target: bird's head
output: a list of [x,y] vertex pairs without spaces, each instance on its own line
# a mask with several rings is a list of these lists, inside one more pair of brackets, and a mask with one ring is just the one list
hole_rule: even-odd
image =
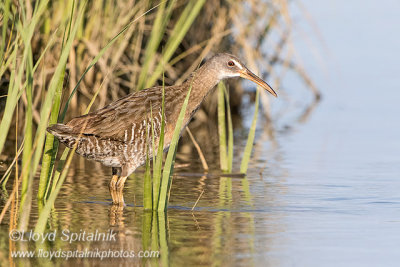
[[214,56],[209,60],[214,70],[214,71],[218,72],[218,78],[221,80],[228,78],[235,77],[241,77],[249,80],[254,82],[265,89],[274,96],[277,97],[277,95],[273,89],[264,81],[256,75],[249,70],[238,58],[232,55],[225,53],[219,53]]

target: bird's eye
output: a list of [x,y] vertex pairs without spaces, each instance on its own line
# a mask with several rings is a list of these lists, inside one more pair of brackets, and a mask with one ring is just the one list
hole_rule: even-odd
[[236,64],[232,61],[228,61],[227,65],[230,67],[236,66],[234,65]]

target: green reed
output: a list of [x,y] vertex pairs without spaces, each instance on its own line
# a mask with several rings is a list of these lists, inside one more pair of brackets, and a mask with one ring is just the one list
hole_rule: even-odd
[[253,117],[251,126],[249,131],[248,136],[241,163],[240,168],[240,172],[243,173],[247,173],[248,165],[253,147],[255,135],[257,121],[259,106],[259,96],[260,92],[258,91],[261,89],[257,89],[256,92],[255,105]]
[[[254,112],[250,129],[248,135],[248,136],[241,163],[240,168],[240,172],[246,174],[248,169],[248,165],[250,160],[251,154],[253,147],[257,122],[259,106],[260,89],[258,88],[257,87],[256,94],[254,108]],[[245,178],[241,180],[242,188],[242,189],[244,193],[244,197],[246,201],[249,205],[253,205],[252,203],[250,190],[249,179]]]
[[138,80],[138,84],[136,90],[140,90],[144,88],[148,75],[150,66],[153,62],[155,56],[159,47],[163,36],[167,28],[168,22],[170,20],[173,9],[176,3],[176,0],[171,0],[167,7],[167,1],[163,1],[158,8],[155,20],[154,21],[149,41],[148,41],[145,49],[144,56],[143,64],[141,65],[141,69]]
[[[67,164],[71,150],[65,149],[58,163],[54,161],[58,151],[57,142],[52,135],[46,134],[47,125],[57,122],[63,122],[68,110],[78,112],[77,106],[73,106],[73,96],[77,94],[79,86],[88,73],[102,57],[107,56],[106,51],[117,55],[125,47],[132,47],[139,50],[138,55],[143,67],[138,73],[138,79],[133,79],[138,89],[152,85],[161,77],[165,65],[171,64],[171,58],[177,54],[182,53],[173,59],[174,64],[192,52],[182,51],[182,41],[206,2],[190,0],[182,6],[178,1],[164,1],[143,13],[142,9],[150,5],[150,1],[136,5],[128,15],[120,18],[108,10],[97,13],[105,16],[98,15],[92,10],[103,6],[94,2],[75,1],[55,2],[50,5],[48,0],[35,1],[32,15],[27,15],[25,1],[19,1],[19,7],[12,0],[5,0],[0,5],[2,16],[2,25],[0,45],[0,77],[6,77],[9,81],[6,103],[0,124],[0,153],[2,153],[10,128],[18,119],[15,115],[18,103],[21,107],[26,99],[22,115],[25,135],[20,140],[18,151],[22,151],[22,168],[19,167],[22,187],[18,185],[12,191],[12,197],[22,188],[20,205],[21,217],[20,228],[26,228],[29,219],[33,188],[33,180],[41,162],[41,167],[37,198],[45,205],[39,211],[40,222],[37,223],[37,230],[43,229],[53,204],[67,172]],[[176,144],[167,156],[167,168],[162,169],[163,143],[159,143],[157,156],[153,158],[152,188],[153,210],[165,210],[168,199],[176,149]],[[101,39],[94,40],[102,49],[90,56],[88,61],[83,60],[85,52],[80,45],[86,40],[91,40],[93,31],[101,20],[123,22],[118,33],[108,32],[106,36],[112,39],[104,45]],[[224,171],[232,171],[233,147],[233,133],[227,89],[224,93],[226,112],[224,122],[228,129],[225,133],[225,155]],[[147,18],[146,25],[152,24],[151,34],[143,45],[139,42],[143,36],[137,36],[132,33],[137,21],[155,8],[159,8],[155,16]],[[64,81],[70,77],[73,66],[66,68],[71,52],[76,52],[78,65],[83,66],[71,92]],[[41,83],[37,82],[43,74],[43,69],[52,70]],[[99,87],[90,101],[87,113],[100,91]],[[70,96],[61,110],[61,95]],[[10,172],[8,170],[1,180],[4,188]],[[58,14],[53,13],[55,7],[61,7],[63,11]],[[33,46],[33,36],[40,38],[40,42]],[[54,57],[55,65],[48,62],[49,54]],[[104,7],[112,7],[112,1],[105,1]],[[112,59],[111,70],[120,61]],[[33,103],[36,95],[40,95],[38,103]],[[12,164],[18,164],[19,152]],[[3,212],[10,206],[11,200],[6,203]],[[198,51],[209,42],[204,41]],[[58,25],[56,29],[52,29],[51,25]],[[161,54],[161,59],[155,55]]]
[[[163,153],[165,130],[165,80],[163,75],[162,96],[162,106],[161,115],[162,113],[159,142],[156,157],[154,156],[155,148],[154,141],[152,142],[153,146],[153,193],[152,197],[153,197],[152,205],[153,210],[157,210],[159,201],[160,189],[161,180],[162,174],[162,169]],[[154,132],[153,135],[154,137]]]
[[[34,139],[25,140],[23,157],[27,161],[23,163],[22,180],[22,185],[20,209],[19,229],[26,229],[29,221],[32,196],[32,185],[35,173],[36,173],[42,153],[46,130],[48,124],[48,120],[53,100],[60,80],[63,75],[66,64],[74,37],[66,41],[65,45],[61,51],[61,54],[48,88],[47,91],[46,97],[43,102],[40,112],[40,120],[36,130]],[[33,73],[33,67],[30,63],[32,55],[30,43],[34,30],[40,16],[44,12],[47,2],[48,1],[40,1],[36,3],[34,14],[28,25],[23,26],[17,22],[17,28],[24,42],[24,48],[27,53],[27,66],[26,71],[27,77],[25,91],[28,96],[32,79],[29,79]],[[72,37],[76,34],[77,28],[83,16],[84,4],[81,4],[80,8],[80,12],[76,20],[76,24],[71,34]],[[32,117],[28,116],[25,120],[28,127],[32,127]],[[25,132],[30,132],[33,130],[26,127]],[[35,150],[32,146],[32,140],[36,146]]]
[[[49,175],[52,171],[55,159],[58,149],[58,142],[52,134],[46,132],[46,140],[42,160],[42,164],[39,183],[38,191],[37,196],[39,201],[44,199],[47,186],[51,181],[51,175]],[[49,126],[58,122],[58,118],[61,101],[66,66],[64,66],[63,70],[58,83],[54,99],[49,120]],[[71,13],[68,25],[68,31],[67,28],[64,32],[64,36],[67,35],[66,40],[70,39],[70,34],[74,9],[75,2],[72,2]],[[62,45],[64,47],[64,41]]]
[[[53,206],[60,189],[63,184],[69,169],[70,164],[76,147],[74,147],[71,152],[69,148],[65,149],[59,161],[59,164],[53,176],[50,171],[47,175],[47,185],[44,192],[48,197],[44,209],[40,211],[38,221],[35,228],[35,232],[43,232],[45,229],[45,225],[50,214],[51,208]],[[138,20],[138,18],[132,21],[113,37],[106,45],[93,59],[85,71],[82,75],[74,89],[68,99],[63,111],[60,116],[60,121],[63,122],[69,104],[80,83],[89,70],[96,64],[101,57],[111,46],[117,39],[121,37],[131,24]],[[92,98],[89,104],[84,113],[85,114],[89,113],[90,109],[94,102],[102,87],[99,87]],[[52,185],[51,190],[49,187],[51,178],[53,177]],[[52,153],[55,154],[57,153],[56,149],[53,149]],[[47,160],[51,160],[51,156],[45,159]],[[142,16],[148,12],[147,10]],[[57,112],[58,115],[58,109]]]
[[[223,83],[221,81],[218,86],[218,128],[219,138],[220,160],[221,170],[228,173],[232,173],[233,155],[233,130],[228,91]],[[258,114],[259,106],[259,88],[256,89],[255,107],[251,126],[248,135],[246,145],[244,150],[240,167],[240,172],[247,175],[248,166],[252,152],[255,135]],[[223,206],[223,200],[227,198],[230,202],[232,198],[232,183],[231,179],[225,177],[221,177],[220,182],[220,191],[219,195],[220,199],[220,205]],[[241,180],[241,185],[244,195],[245,201],[252,206],[250,188],[248,179],[246,177]],[[228,127],[226,127],[226,120],[228,123]],[[226,139],[228,139],[228,144],[227,145]],[[226,136],[228,131],[228,138]]]
[[[229,96],[228,91],[222,81],[218,86],[218,130],[220,143],[220,158],[221,170],[225,172],[232,172],[233,148],[233,131],[229,100]],[[232,236],[231,229],[223,226],[235,219],[231,217],[232,213],[220,212],[215,216],[215,229],[212,240],[213,252],[213,259],[218,265],[222,265],[219,256],[224,247],[224,243],[221,239],[221,236]],[[255,108],[251,126],[248,135],[246,145],[244,150],[240,168],[240,172],[246,174],[253,146],[259,107],[259,90],[258,87],[256,91]],[[232,204],[232,179],[225,177],[221,177],[219,181],[219,189],[218,196],[220,209],[229,209]],[[241,180],[241,185],[245,200],[249,205],[253,206],[250,190],[249,181],[246,177]],[[248,247],[252,250],[254,249],[254,217],[250,214],[245,214],[248,218],[250,229],[249,234],[250,238]],[[226,120],[228,123],[228,127],[226,127]],[[227,145],[226,138],[229,140]]]
[[[40,114],[43,116],[43,123],[41,126],[42,120],[39,125],[37,134],[40,134],[39,138],[40,138],[42,145],[46,134],[46,129],[48,125],[47,121],[50,113],[50,109],[53,108],[53,111],[57,114],[53,118],[57,119],[59,104],[55,108],[51,101],[55,96],[57,89],[61,91],[62,85],[61,81],[65,73],[65,68],[70,51],[71,50],[73,41],[78,29],[78,27],[82,21],[85,8],[87,2],[81,2],[78,10],[79,10],[73,27],[70,32],[65,44],[62,49],[61,56],[54,75],[49,86],[49,90],[51,89],[53,93],[52,98],[47,105],[46,112]],[[39,214],[39,218],[34,231],[43,232],[53,204],[60,190],[67,173],[67,171],[72,159],[72,153],[68,157],[65,170],[67,170],[61,174],[60,180],[55,183],[54,191],[52,191],[46,204]],[[40,181],[39,186],[39,192],[42,192],[39,197],[43,197],[47,187],[47,183]],[[38,165],[42,153],[42,149],[37,149],[34,160],[36,160]],[[51,162],[54,155],[50,155],[44,159]],[[51,153],[57,153],[54,148]],[[26,214],[25,210],[22,214]],[[47,162],[43,163],[47,165]],[[55,101],[57,104],[58,100]],[[45,101],[46,104],[47,97]]]
[[[155,131],[152,108],[151,104],[150,106],[151,136],[152,153],[153,167],[153,175],[151,176],[150,160],[149,149],[149,144],[146,144],[147,150],[145,169],[144,182],[143,200],[144,210],[157,210],[160,192],[160,187],[162,171],[163,150],[165,131],[164,133],[165,125],[165,92],[164,75],[163,78],[161,106],[161,122],[158,145],[158,148],[156,149]],[[149,136],[147,136],[145,140],[149,140]]]
[[[226,118],[225,109],[226,111],[225,102],[224,89],[225,87],[223,82],[218,83],[218,104],[217,108],[218,114],[218,124],[219,142],[220,162],[220,166],[221,170],[226,171],[228,170],[227,149],[226,138]],[[229,108],[227,112],[230,112]]]
[[[60,115],[59,112],[59,101],[61,98],[61,90],[60,92],[59,98],[54,103],[50,119],[54,119],[48,124],[53,124],[58,122],[63,122],[67,112],[70,103],[80,84],[86,75],[89,71],[100,59],[104,54],[112,45],[117,40],[118,40],[129,27],[140,18],[145,15],[148,11],[138,18],[130,22],[109,41],[91,61],[88,66],[83,73],[71,93]],[[47,133],[47,137],[49,137],[46,141],[45,153],[43,154],[42,165],[43,167],[41,171],[39,187],[38,194],[38,199],[40,200],[44,198],[46,193],[49,191],[44,189],[47,188],[51,181],[52,177],[52,169],[54,162],[54,160],[58,150],[58,142],[52,134]],[[85,113],[88,113],[96,98],[101,88],[101,86],[96,92],[92,98],[89,104]],[[61,84],[59,89],[62,89],[62,80],[60,80]],[[69,29],[68,31],[68,38],[69,36]]]
[[180,134],[182,131],[183,123],[192,87],[191,85],[181,108],[180,113],[176,122],[172,138],[169,147],[164,166],[162,165],[164,141],[165,117],[165,113],[164,109],[165,103],[165,87],[163,83],[162,90],[162,112],[161,110],[162,117],[157,151],[157,155],[155,155],[155,139],[154,124],[152,110],[150,107],[151,125],[151,134],[153,157],[153,177],[150,176],[149,154],[147,154],[144,181],[144,188],[143,201],[145,210],[164,211],[167,209],[175,161],[175,157],[177,152],[177,146],[180,138]]
[[164,165],[162,176],[160,192],[158,204],[158,211],[163,211],[167,208],[170,190],[172,179],[172,175],[174,167],[176,153],[177,151],[177,145],[179,140],[182,127],[191,91],[192,86],[190,86],[179,115],[170,144],[169,149]]
[[[178,48],[189,29],[192,25],[195,19],[199,14],[202,8],[206,1],[204,0],[190,0],[186,5],[175,25],[168,40],[167,41],[163,50],[162,58],[157,65],[151,76],[146,80],[145,87],[152,87],[162,74],[164,70],[164,66],[165,62],[169,62],[172,57]],[[171,6],[176,3],[172,0]]]
[[[164,166],[164,172],[162,176],[163,183],[160,187],[160,182],[162,167],[162,156],[164,140],[164,129],[165,125],[164,120],[164,89],[163,89],[162,98],[162,122],[159,147],[159,152],[154,162],[155,162],[153,173],[153,188],[151,187],[150,166],[149,158],[147,156],[146,163],[145,182],[144,191],[146,196],[150,196],[150,199],[145,199],[145,209],[156,209],[160,205],[157,203],[162,203],[163,210],[166,208],[168,195],[165,192],[169,193],[170,181],[173,169],[174,161],[169,158],[175,158],[176,150],[176,145],[179,138],[179,134],[172,139],[171,143],[172,151],[174,151],[171,155],[168,153],[166,164]],[[73,151],[71,152],[67,149],[65,149],[53,178],[53,185],[51,189],[49,187],[52,176],[51,168],[45,170],[44,180],[48,180],[42,184],[42,186],[47,185],[45,188],[41,189],[42,195],[41,196],[49,195],[46,203],[44,209],[40,211],[39,219],[35,228],[35,232],[44,232],[46,222],[50,212],[51,208],[65,179],[72,157]],[[105,52],[128,28],[134,21],[132,21],[117,34],[100,52],[91,62],[79,80],[71,94],[59,119],[62,122],[65,116],[68,105],[70,103],[72,96],[76,91],[79,84],[91,67],[93,67]],[[57,152],[53,145],[52,156],[44,158],[47,161],[51,161]],[[98,89],[85,113],[88,113],[92,104],[100,89]],[[177,126],[181,127],[183,119],[180,115]],[[183,117],[187,105],[187,98],[182,108],[183,110]],[[167,170],[171,173],[167,178],[166,170]],[[152,192],[152,189],[156,189],[158,184],[159,189]],[[164,195],[158,198],[158,197],[162,191]],[[152,203],[152,195],[154,195],[154,203]],[[152,133],[154,136],[154,130],[152,126]],[[164,88],[164,78],[163,80],[163,88]]]
[[[149,145],[150,144],[146,143],[146,151],[145,172],[144,177],[143,194],[144,198],[143,201],[143,205],[145,210],[152,210],[153,203],[152,202],[152,182],[150,164]],[[149,133],[150,132],[146,131],[146,140],[149,140]]]
[[[217,109],[218,113],[218,126],[219,140],[220,158],[220,162],[221,170],[228,172],[232,172],[233,156],[233,130],[229,99],[229,95],[225,85],[222,81],[218,85],[218,105]],[[228,123],[228,127],[226,127],[226,122]],[[226,136],[228,133],[228,139]]]
[[[22,168],[21,172],[22,184],[20,212],[20,229],[26,229],[29,220],[33,188],[33,179],[38,169],[40,160],[42,164],[39,181],[38,194],[38,201],[45,201],[45,206],[39,212],[39,219],[36,227],[36,231],[43,231],[51,208],[66,176],[71,156],[70,149],[65,149],[56,167],[54,163],[58,148],[58,143],[51,134],[46,134],[47,125],[63,121],[73,96],[77,91],[79,85],[88,72],[114,43],[126,32],[132,24],[154,9],[160,6],[156,17],[155,28],[152,32],[151,41],[145,47],[145,61],[154,60],[154,55],[159,48],[171,16],[172,10],[176,10],[176,1],[164,1],[136,17],[132,20],[105,45],[93,58],[72,91],[64,107],[60,113],[61,96],[66,93],[64,81],[66,74],[66,66],[74,41],[82,37],[84,26],[90,27],[92,21],[99,17],[92,17],[88,20],[84,21],[86,1],[77,2],[79,7],[75,7],[75,1],[67,1],[68,11],[64,11],[59,28],[64,26],[64,34],[59,56],[49,83],[45,91],[46,82],[42,83],[42,87],[35,89],[35,95],[41,94],[40,110],[36,113],[40,116],[35,128],[33,117],[33,91],[36,81],[38,67],[48,51],[54,50],[57,30],[51,35],[46,23],[52,23],[53,15],[48,9],[48,0],[36,1],[32,14],[29,18],[26,11],[25,2],[20,2],[20,6],[17,10],[12,1],[6,0],[0,6],[2,13],[2,25],[0,45],[0,77],[9,72],[9,82],[5,108],[0,124],[0,153],[2,152],[11,124],[18,119],[13,115],[23,94],[26,99],[24,117],[24,137],[18,148],[22,155]],[[204,2],[190,1],[179,16],[166,47],[164,60],[170,59],[198,14]],[[42,35],[45,45],[34,63],[31,43],[33,35],[39,31]],[[162,165],[162,143],[159,155],[155,160],[157,167]],[[161,166],[153,172],[155,178],[161,180]],[[1,179],[3,188],[11,172],[7,171]],[[4,212],[11,204],[11,196],[2,211],[0,221],[2,220]],[[17,196],[18,184],[10,195]],[[148,62],[141,73],[148,73]],[[98,89],[89,106],[88,111],[99,91]],[[18,163],[18,154],[11,165]],[[140,9],[139,4],[134,11],[138,13]],[[127,45],[126,38],[122,45]],[[158,76],[152,74],[153,79]],[[65,7],[64,2],[59,4]]]
[[[233,149],[234,145],[233,138],[233,130],[231,114],[230,109],[229,98],[229,94],[223,82],[218,83],[218,105],[217,109],[218,113],[218,130],[219,138],[220,160],[220,166],[222,171],[228,172],[232,172],[233,154]],[[240,167],[240,172],[246,174],[252,151],[255,135],[257,121],[259,106],[259,92],[258,88],[256,92],[255,107],[252,122],[248,135],[246,145],[244,150],[242,159]],[[226,121],[229,124],[226,127]]]

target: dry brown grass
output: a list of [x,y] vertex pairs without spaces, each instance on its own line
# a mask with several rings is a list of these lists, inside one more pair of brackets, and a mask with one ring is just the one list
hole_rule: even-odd
[[[279,87],[279,74],[274,73],[274,65],[279,64],[298,73],[317,97],[319,93],[304,69],[294,61],[290,33],[292,25],[287,1],[279,0],[221,1],[206,1],[199,16],[175,52],[173,58],[165,65],[166,84],[182,83],[205,57],[215,52],[228,51],[244,59],[251,69],[265,77],[270,74],[275,77],[269,77],[275,87]],[[119,40],[105,53],[96,66],[87,73],[70,105],[68,118],[82,113],[98,87],[103,83],[103,87],[93,107],[98,108],[128,93],[136,90],[146,45],[149,38],[156,13],[152,12],[131,26],[120,40]],[[131,0],[111,2],[90,1],[86,9],[85,22],[79,32],[69,57],[65,87],[63,94],[64,101],[71,92],[90,61],[111,38],[130,21],[153,5],[148,1],[138,1]],[[63,33],[62,25],[66,22],[61,20],[70,9],[71,1],[54,1],[49,6],[38,30],[35,34],[32,43],[34,58],[38,57],[56,30],[54,45],[50,47],[34,77],[33,119],[38,123],[40,106],[45,92],[45,88],[57,64]],[[184,6],[186,1],[178,1],[175,7],[160,45],[150,65],[149,72],[153,71],[163,52],[163,46],[170,36],[172,28]],[[240,105],[241,87],[235,86],[231,103],[233,107]],[[262,99],[264,109],[268,115],[268,98],[263,94]],[[24,118],[23,107],[27,102],[24,93],[19,115]],[[5,81],[9,78],[10,72],[6,71],[1,79]],[[214,112],[213,108],[209,108],[207,113]]]

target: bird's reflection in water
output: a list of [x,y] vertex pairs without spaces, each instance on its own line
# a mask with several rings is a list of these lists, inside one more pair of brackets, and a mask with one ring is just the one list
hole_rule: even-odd
[[125,224],[124,226],[124,205],[113,205],[115,204],[111,205],[109,212],[109,222],[110,226],[117,226],[120,228],[124,228]]

